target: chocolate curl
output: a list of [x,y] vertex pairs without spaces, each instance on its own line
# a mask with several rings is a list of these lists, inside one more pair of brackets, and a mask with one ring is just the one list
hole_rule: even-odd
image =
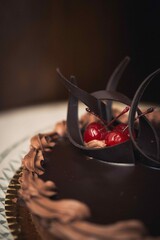
[[77,86],[73,81],[69,81],[68,79],[64,77],[58,68],[56,70],[60,78],[64,85],[67,89],[69,92],[71,94],[79,100],[83,102],[83,103],[91,108],[91,110],[100,116],[106,118],[104,117],[105,113],[103,110],[104,110],[106,106],[105,105],[102,101],[98,100],[98,99],[82,89]]
[[[110,77],[106,86],[106,91],[116,91],[119,81],[121,77],[124,72],[124,71],[128,65],[130,61],[130,59],[127,55],[120,63],[116,68]],[[110,101],[107,101],[106,111],[107,113],[107,120],[108,122],[111,121],[112,117],[112,101],[108,100]]]
[[[133,130],[136,111],[137,111],[139,102],[146,88],[151,81],[160,73],[160,69],[158,69],[147,77],[141,84],[137,90],[134,96],[130,109],[129,118],[128,117],[129,132],[132,142],[136,150],[137,151],[138,151],[141,156],[139,159],[142,163],[151,167],[155,167],[160,168],[159,149],[159,139],[155,130],[151,124],[146,118],[145,116],[142,116],[139,121],[140,129],[139,131],[140,133],[136,141],[135,140],[133,134]],[[138,110],[138,114],[140,115],[141,114],[140,110]]]
[[106,86],[106,90],[109,91],[111,90],[114,91],[116,90],[118,84],[121,77],[124,72],[124,71],[128,65],[130,61],[130,57],[126,56],[120,63],[116,68],[114,71],[111,75]]

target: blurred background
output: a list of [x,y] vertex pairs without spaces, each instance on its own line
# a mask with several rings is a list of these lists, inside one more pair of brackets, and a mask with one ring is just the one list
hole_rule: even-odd
[[[78,85],[82,88],[89,92],[102,89],[105,87],[107,80],[114,69],[121,60],[127,55],[131,57],[131,62],[121,80],[118,90],[132,98],[138,86],[148,74],[160,67],[160,0],[150,0],[141,1],[123,0],[47,0],[43,1],[37,0],[22,0],[10,1],[0,0],[0,111],[30,105],[58,101],[66,99],[68,95],[61,83],[57,80],[56,68],[59,67],[64,75],[68,77],[71,73],[77,77]],[[150,87],[145,96],[145,101],[153,101],[157,102],[159,98],[159,89],[153,85]]]

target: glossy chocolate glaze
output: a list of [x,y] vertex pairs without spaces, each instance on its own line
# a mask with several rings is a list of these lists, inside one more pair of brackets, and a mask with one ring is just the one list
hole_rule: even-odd
[[53,151],[48,153],[45,152],[45,173],[40,177],[44,180],[50,180],[54,181],[58,189],[58,197],[61,199],[76,199],[87,204],[91,211],[91,217],[89,220],[96,223],[105,224],[110,224],[120,220],[133,219],[139,219],[144,222],[152,234],[156,235],[160,234],[160,189],[159,185],[160,179],[160,170],[147,167],[139,164],[133,165],[126,165],[110,164],[88,157],[80,150],[76,148],[69,142],[67,138],[62,138],[53,149]]

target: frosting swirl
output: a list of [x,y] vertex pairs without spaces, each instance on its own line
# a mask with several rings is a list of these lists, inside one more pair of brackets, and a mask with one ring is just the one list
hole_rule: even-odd
[[55,128],[52,132],[45,134],[38,134],[32,137],[30,143],[30,148],[29,152],[25,155],[22,161],[23,167],[29,170],[29,171],[37,173],[39,175],[43,174],[44,170],[42,164],[44,160],[43,153],[44,152],[46,152],[51,151],[54,146],[55,146],[56,142],[60,136],[64,136],[66,133],[66,122],[64,121],[61,122],[56,124]]

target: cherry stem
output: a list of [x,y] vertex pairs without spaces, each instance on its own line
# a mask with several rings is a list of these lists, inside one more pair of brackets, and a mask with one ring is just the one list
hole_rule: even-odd
[[[145,111],[143,112],[134,119],[134,121],[138,120],[139,118],[153,112],[154,111],[156,107],[151,107],[149,108]],[[123,130],[122,132],[124,132],[129,126],[128,124]]]
[[105,127],[107,128],[111,126],[117,119],[129,111],[130,107],[126,107],[125,109],[112,120],[109,122],[109,123],[93,112],[88,108],[86,108],[86,111],[92,114],[101,120],[106,126]]
[[108,123],[106,127],[108,127],[112,125],[117,119],[129,111],[130,107],[126,107],[125,109],[112,120]]

